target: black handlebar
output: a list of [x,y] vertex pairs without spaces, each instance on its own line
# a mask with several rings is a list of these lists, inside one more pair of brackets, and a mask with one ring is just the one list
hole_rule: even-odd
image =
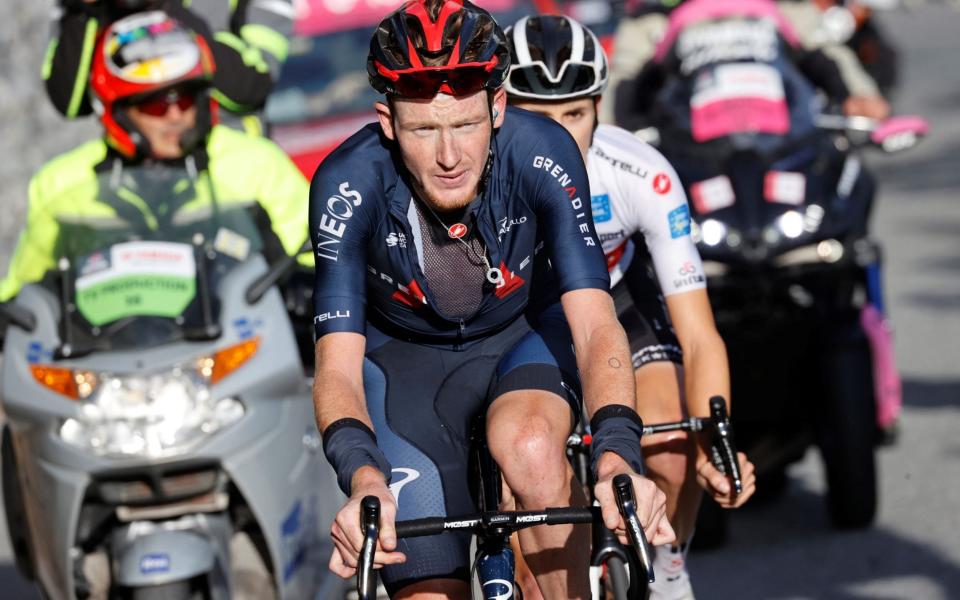
[[734,489],[737,494],[742,492],[742,480],[734,437],[733,430],[726,407],[726,403],[722,396],[714,396],[710,400],[710,418],[692,417],[676,422],[647,425],[643,427],[643,435],[674,431],[686,431],[697,433],[706,430],[712,430],[713,436],[711,443],[711,461],[718,469],[732,480]]
[[[507,533],[538,525],[577,524],[593,523],[603,527],[602,513],[599,507],[580,508],[578,507],[546,508],[540,511],[516,511],[492,512],[462,517],[447,518],[435,517],[395,522],[397,539],[433,535],[448,531],[496,531]],[[357,588],[359,600],[375,600],[376,592],[373,564],[379,531],[380,500],[374,496],[365,496],[361,502],[360,522],[364,537],[357,568]],[[636,512],[636,505],[629,476],[622,475],[626,480],[627,487],[625,492],[617,491],[618,503],[629,532],[633,526],[640,532],[638,537],[631,535],[632,546],[647,574],[648,581],[654,581],[652,566],[652,552],[641,527]],[[621,495],[625,498],[622,506],[620,502]],[[615,485],[620,481],[619,476],[615,481]]]
[[380,510],[380,503],[379,498],[372,496],[365,496],[361,502],[360,523],[361,529],[364,535],[364,540],[358,560],[357,571],[357,589],[360,600],[376,600],[376,585],[374,579],[374,557],[376,549],[379,530]]
[[728,415],[724,399],[719,396],[715,396],[710,399],[711,418],[714,428],[714,435],[711,447],[712,460],[716,467],[732,480],[734,489],[737,494],[741,493],[743,489],[742,480],[732,428]]
[[[479,532],[495,530],[502,532],[510,532],[537,525],[584,523],[603,524],[599,507],[581,508],[548,508],[540,511],[492,512],[455,518],[436,517],[396,522],[397,538],[429,536],[452,530]],[[734,437],[725,401],[721,396],[715,396],[710,399],[710,418],[691,417],[682,421],[644,426],[643,435],[678,430],[697,432],[712,428],[711,459],[714,465],[731,479],[736,493],[742,493],[742,480]],[[618,475],[614,480],[614,489],[619,510],[625,522],[632,547],[650,583],[655,581],[653,566],[653,552],[636,512],[637,506],[629,475]],[[376,595],[374,580],[373,559],[378,537],[380,506],[379,499],[369,495],[361,502],[361,527],[365,536],[357,571],[357,587],[360,600],[374,600]],[[587,446],[589,442],[581,438],[575,446]]]
[[656,582],[653,567],[653,551],[646,537],[636,511],[636,502],[632,484],[630,477],[625,474],[615,476],[613,484],[617,503],[620,513],[624,520],[631,544],[647,576],[648,583]]

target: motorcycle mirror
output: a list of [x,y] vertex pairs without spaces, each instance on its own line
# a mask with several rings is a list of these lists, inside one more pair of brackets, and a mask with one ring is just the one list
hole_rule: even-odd
[[245,296],[247,303],[250,305],[256,304],[270,288],[291,271],[296,265],[297,256],[312,250],[312,245],[309,237],[303,243],[294,256],[285,256],[271,265],[265,273],[251,284],[246,291]]
[[32,332],[36,325],[36,318],[32,311],[26,308],[8,301],[7,303],[0,303],[0,316],[9,323],[15,325],[28,332]]
[[929,132],[929,125],[926,120],[918,116],[905,115],[890,118],[877,126],[870,135],[870,141],[888,153],[897,152],[911,148],[917,144],[921,138]]

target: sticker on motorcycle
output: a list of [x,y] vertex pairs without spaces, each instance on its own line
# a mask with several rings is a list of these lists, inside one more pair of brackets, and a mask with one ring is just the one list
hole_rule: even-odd
[[705,214],[731,206],[735,203],[735,196],[730,179],[724,175],[715,177],[692,184],[690,189],[692,202],[697,213]]
[[806,177],[803,173],[770,171],[764,175],[764,197],[767,202],[794,205],[799,205],[804,202]]
[[42,343],[38,341],[33,341],[27,347],[26,357],[28,364],[35,364],[48,361],[53,360],[54,348],[45,348]]
[[281,524],[282,553],[283,557],[283,581],[287,583],[304,560],[307,546],[302,542],[300,534],[304,517],[302,501],[297,500]]
[[791,126],[782,77],[773,66],[754,63],[721,64],[697,77],[690,103],[691,133],[695,141],[702,142],[737,133],[762,133],[778,135],[786,134]]
[[78,312],[93,325],[98,326],[131,316],[152,316],[172,318],[181,314],[196,296],[196,265],[192,248],[189,244],[137,241],[116,244],[104,252],[97,252],[79,260],[76,284],[76,297]]
[[317,498],[314,494],[302,499],[296,500],[280,525],[281,543],[281,561],[283,584],[288,583],[306,563],[313,564],[318,558],[315,551],[310,550],[318,544],[316,523],[318,517]]
[[607,194],[591,196],[591,201],[592,215],[595,223],[601,223],[609,221],[612,219],[612,213],[609,195]]
[[690,234],[691,226],[691,219],[688,205],[684,204],[668,213],[668,220],[671,236],[674,239],[682,237]]
[[170,556],[166,553],[152,553],[141,556],[139,563],[140,572],[143,574],[152,574],[165,573],[169,571],[171,566]]
[[240,317],[232,321],[236,334],[242,341],[253,337],[262,326],[264,322],[260,319],[253,319],[246,317]]

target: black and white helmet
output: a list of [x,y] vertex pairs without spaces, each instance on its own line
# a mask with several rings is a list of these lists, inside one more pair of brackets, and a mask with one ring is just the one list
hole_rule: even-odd
[[512,97],[545,100],[558,100],[600,95],[608,83],[608,68],[606,56],[597,38],[588,28],[571,18],[557,15],[538,15],[523,17],[506,30],[511,56],[511,65],[505,85],[507,91]]

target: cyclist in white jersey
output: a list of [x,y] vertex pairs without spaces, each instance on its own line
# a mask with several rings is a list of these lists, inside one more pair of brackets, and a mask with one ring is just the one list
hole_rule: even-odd
[[[597,123],[597,108],[608,74],[606,57],[594,34],[572,18],[561,16],[526,16],[506,30],[512,59],[506,87],[512,105],[548,116],[565,126],[577,142],[587,165],[596,231],[605,251],[617,312],[629,337],[637,387],[637,411],[646,423],[676,421],[688,414],[709,416],[709,398],[715,395],[730,396],[726,349],[715,327],[700,257],[690,236],[691,217],[683,189],[674,170],[658,151],[621,128]],[[740,507],[755,491],[754,467],[741,452],[739,457],[744,479],[744,490],[736,495],[729,480],[709,460],[707,440],[693,445],[685,432],[645,435],[642,442],[648,474],[667,495],[668,516],[677,534],[677,544],[656,548],[655,569],[658,576],[650,598],[675,600],[693,597],[683,553],[692,535],[702,488],[724,508]],[[647,262],[652,263],[659,286],[654,282]],[[538,596],[527,591],[526,598]]]

